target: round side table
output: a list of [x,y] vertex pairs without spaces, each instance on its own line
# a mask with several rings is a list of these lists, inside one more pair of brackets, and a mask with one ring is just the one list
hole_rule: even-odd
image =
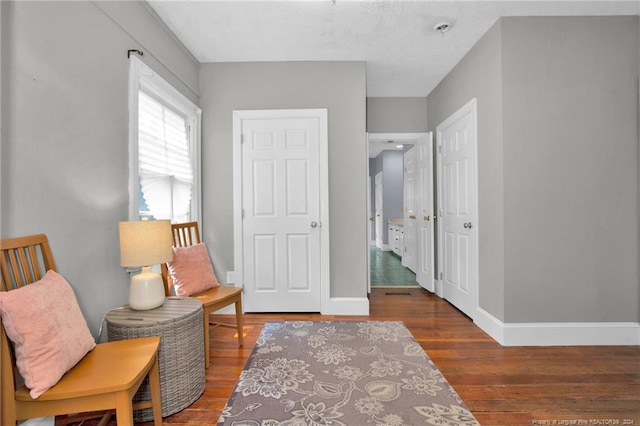
[[[166,417],[187,407],[199,398],[205,387],[205,373],[203,331],[203,305],[198,299],[190,298],[171,297],[166,299],[163,305],[155,309],[144,311],[131,310],[128,305],[111,310],[106,316],[109,341],[129,339],[141,337],[160,336],[159,359],[159,370],[162,399],[162,416]],[[134,398],[133,403],[150,399],[150,390],[146,378]],[[153,417],[151,409],[134,410],[134,420],[138,422],[151,421]]]

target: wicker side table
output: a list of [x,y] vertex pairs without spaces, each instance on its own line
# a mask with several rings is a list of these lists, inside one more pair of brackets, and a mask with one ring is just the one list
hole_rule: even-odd
[[[130,309],[127,305],[112,310],[106,316],[108,335],[110,341],[152,336],[160,336],[159,360],[160,380],[162,399],[162,416],[166,417],[187,407],[199,398],[205,388],[205,374],[203,334],[203,307],[199,299],[172,297],[166,299],[162,306],[148,311],[138,311]],[[138,422],[151,421],[153,417],[151,409],[134,411],[134,420]],[[151,398],[146,378],[134,398],[134,402]]]

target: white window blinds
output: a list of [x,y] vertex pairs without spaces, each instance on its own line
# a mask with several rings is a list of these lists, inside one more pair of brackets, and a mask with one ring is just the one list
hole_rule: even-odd
[[140,200],[140,216],[158,219],[168,219],[175,223],[189,220],[192,194],[194,187],[194,174],[190,160],[189,147],[189,128],[185,118],[143,91],[139,91],[138,105],[138,158],[139,178],[141,195]]

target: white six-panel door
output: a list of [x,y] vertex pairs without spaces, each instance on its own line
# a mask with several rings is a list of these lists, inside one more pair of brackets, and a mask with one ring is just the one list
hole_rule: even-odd
[[439,198],[438,209],[440,271],[442,275],[443,296],[464,313],[474,319],[477,302],[477,218],[476,145],[476,104],[474,99],[459,110],[437,127],[438,143]]
[[324,224],[321,215],[320,188],[320,121],[314,117],[298,117],[294,117],[254,119],[241,119],[242,142],[241,147],[242,190],[241,235],[242,276],[244,288],[244,307],[247,312],[319,312],[321,308],[321,231]]
[[416,151],[417,175],[417,197],[418,202],[417,215],[417,234],[418,258],[416,275],[416,279],[419,285],[431,292],[435,292],[434,276],[435,278],[434,261],[434,202],[433,198],[434,194],[433,187],[433,140],[432,133],[429,132],[417,140],[415,146]]
[[417,214],[416,201],[417,173],[415,147],[404,153],[403,206],[404,204],[403,215],[403,234],[402,265],[414,272],[416,271],[417,251]]
[[383,225],[384,227],[383,218],[383,175],[381,171],[375,175],[375,201],[374,199],[375,207],[375,228],[376,246],[381,249],[385,249],[383,235]]

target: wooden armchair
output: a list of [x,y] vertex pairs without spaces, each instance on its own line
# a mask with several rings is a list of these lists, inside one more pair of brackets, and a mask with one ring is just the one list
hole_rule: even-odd
[[[110,417],[115,409],[117,424],[123,426],[133,426],[133,409],[152,408],[155,426],[162,426],[161,399],[158,360],[159,336],[98,344],[53,386],[36,399],[32,399],[26,387],[17,385],[15,353],[4,329],[0,324],[0,424],[4,426],[16,425],[16,420],[90,412],[103,411]],[[24,237],[0,240],[0,291],[14,290],[40,280],[48,270],[56,270],[54,262],[46,235],[41,234]],[[152,401],[133,404],[132,399],[143,381],[148,375],[150,384]],[[79,414],[78,419],[91,417]]]
[[[207,369],[210,363],[210,325],[229,327],[237,329],[238,343],[241,348],[243,345],[243,327],[242,294],[242,288],[223,285],[219,287],[213,288],[191,296],[197,298],[203,303],[204,315],[204,332],[205,362]],[[172,231],[173,245],[176,247],[185,247],[197,244],[201,242],[200,235],[197,222],[187,222],[189,223],[172,224]],[[213,312],[235,303],[236,325],[211,322],[209,317]],[[166,265],[162,265],[162,274],[165,285],[165,292],[167,296],[171,296],[173,283]]]

